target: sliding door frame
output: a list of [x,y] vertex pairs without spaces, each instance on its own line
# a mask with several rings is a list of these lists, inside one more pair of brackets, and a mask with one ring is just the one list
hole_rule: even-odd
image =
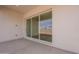
[[[40,40],[40,15],[51,11],[52,12],[52,16],[53,16],[52,8],[46,10],[34,15],[33,15],[27,18],[26,21],[27,21],[27,19],[31,19],[31,26],[30,27],[31,27],[31,37],[30,38],[36,39],[36,40]],[[38,19],[38,26],[39,28],[38,31],[39,31],[39,39],[37,39],[32,37],[32,19],[33,17],[38,16],[39,19]],[[52,43],[53,42],[53,31],[52,31],[52,42],[45,41],[45,42]],[[53,17],[52,17],[52,29],[53,29]],[[44,40],[41,40],[41,41],[44,41]],[[27,34],[26,35],[28,37]],[[27,22],[26,22],[27,23]],[[27,26],[27,25],[26,25]]]
[[38,23],[39,27],[39,41],[40,39],[40,14],[38,15],[39,17],[39,25]]
[[31,27],[30,25],[31,29],[31,39],[32,37],[32,16],[31,19]]

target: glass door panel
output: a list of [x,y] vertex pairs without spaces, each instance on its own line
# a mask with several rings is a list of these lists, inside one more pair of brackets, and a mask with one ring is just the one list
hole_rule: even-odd
[[49,41],[47,42],[52,42],[52,11],[45,13],[40,15],[40,40]]
[[26,22],[26,33],[28,37],[31,37],[31,19],[27,19]]
[[32,18],[32,37],[38,39],[39,37],[39,18],[40,17],[36,16]]

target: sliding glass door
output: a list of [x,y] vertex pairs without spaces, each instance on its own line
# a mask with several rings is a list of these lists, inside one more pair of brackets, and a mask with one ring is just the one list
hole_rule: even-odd
[[51,11],[40,15],[40,40],[49,41],[47,42],[52,42],[52,12]]
[[26,28],[26,33],[28,37],[31,37],[31,19],[27,19],[26,24],[27,25]]
[[28,30],[26,30],[27,34],[28,37],[30,37],[41,40],[49,42],[52,42],[52,11],[47,11],[49,12],[40,13],[42,14],[32,17],[30,17],[32,18],[27,20],[27,25],[26,23],[27,27],[26,29]]
[[32,37],[35,38],[39,39],[39,18],[40,17],[36,16],[32,18]]

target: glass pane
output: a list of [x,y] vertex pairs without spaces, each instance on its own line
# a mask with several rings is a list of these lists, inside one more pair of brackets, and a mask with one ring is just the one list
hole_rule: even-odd
[[51,11],[40,15],[40,40],[49,41],[47,42],[52,42],[52,12]]
[[31,19],[29,19],[25,22],[27,22],[26,25],[26,33],[28,37],[31,37]]
[[39,26],[38,28],[39,22],[39,17],[37,16],[35,17],[33,17],[32,20],[32,36],[33,38],[37,38],[38,40],[39,36]]

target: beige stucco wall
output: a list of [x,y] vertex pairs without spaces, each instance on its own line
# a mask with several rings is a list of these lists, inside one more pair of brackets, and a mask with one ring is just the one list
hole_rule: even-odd
[[[23,37],[22,30],[22,15],[21,14],[10,9],[6,8],[0,6],[0,42],[2,42],[15,39]],[[16,25],[17,23],[18,27],[16,27]],[[16,36],[17,33],[17,38]]]
[[[52,38],[53,42],[52,43],[54,47],[60,48],[63,49],[74,52],[79,53],[79,6],[38,6],[38,7],[25,14],[24,18],[26,18],[30,16],[38,14],[43,11],[48,10],[46,9],[52,8],[53,14],[53,20],[52,18],[53,22],[53,34],[52,32],[53,36],[53,40]],[[25,27],[23,27],[24,31],[24,35],[26,38],[25,31]],[[25,22],[27,20],[24,20],[24,24]]]

